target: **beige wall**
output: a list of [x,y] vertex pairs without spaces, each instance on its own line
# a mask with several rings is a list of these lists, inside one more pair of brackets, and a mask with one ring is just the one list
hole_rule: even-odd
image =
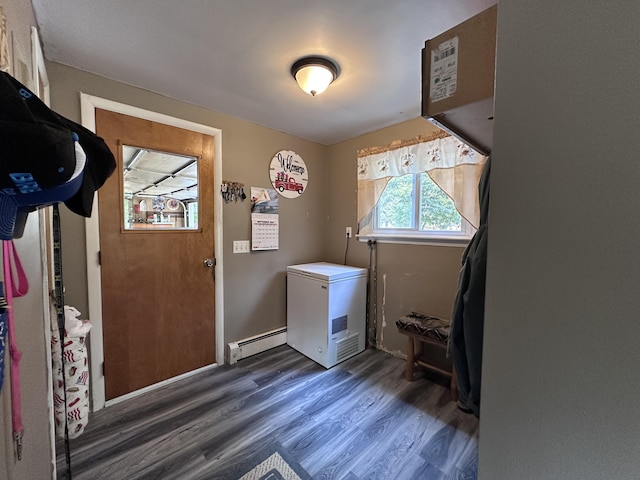
[[605,2],[512,0],[499,3],[494,146],[492,167],[479,462],[480,480],[617,479],[640,479],[640,382],[636,381],[640,359],[640,275],[639,240],[640,169],[638,165],[640,96],[638,85],[640,62],[637,45],[640,4],[636,1]]
[[[5,358],[5,376],[0,401],[0,479],[26,480],[51,478],[53,470],[51,455],[53,443],[50,426],[50,403],[48,372],[48,363],[43,302],[43,290],[38,213],[31,213],[23,237],[15,242],[29,281],[29,294],[14,301],[15,328],[18,347],[23,353],[20,367],[22,416],[25,429],[22,461],[16,461],[13,451],[9,367],[8,354]],[[26,85],[31,86],[31,52],[30,27],[36,23],[29,0],[4,0],[0,2],[7,19],[7,27],[13,36],[13,74]]]
[[[395,353],[405,353],[407,338],[398,334],[395,325],[396,319],[412,310],[416,310],[444,318],[450,318],[463,248],[455,247],[392,244],[377,242],[378,309],[378,338],[382,348]],[[328,173],[329,177],[327,238],[327,261],[343,264],[345,251],[345,227],[351,226],[355,234],[357,230],[356,210],[357,186],[356,172],[357,150],[368,147],[389,145],[394,140],[408,139],[438,130],[422,117],[348,140],[329,147]],[[354,239],[349,242],[347,264],[363,267],[369,266],[369,249],[367,245]]]

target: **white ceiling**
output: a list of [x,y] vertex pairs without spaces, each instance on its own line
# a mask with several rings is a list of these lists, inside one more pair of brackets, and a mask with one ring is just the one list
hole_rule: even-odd
[[[46,58],[187,102],[324,144],[331,144],[421,115],[421,50],[426,40],[441,33],[494,4],[495,0],[138,0],[32,0],[40,30]],[[300,91],[290,73],[290,67],[299,57],[323,54],[340,64],[340,77],[323,94],[312,97]]]

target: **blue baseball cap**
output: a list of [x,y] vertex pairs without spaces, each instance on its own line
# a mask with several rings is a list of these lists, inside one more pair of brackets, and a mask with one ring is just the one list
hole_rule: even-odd
[[86,163],[86,156],[79,143],[75,141],[75,166],[70,179],[64,183],[50,188],[40,189],[33,187],[28,192],[24,190],[17,192],[11,189],[6,189],[0,192],[0,239],[5,240],[21,238],[26,222],[29,213],[37,208],[64,201],[76,194],[82,185]]
[[[0,195],[17,196],[12,201],[20,206],[18,220],[26,218],[25,209],[63,201],[72,212],[87,217],[91,215],[94,194],[115,170],[116,161],[104,140],[84,127],[58,114],[45,105],[36,95],[9,74],[0,71],[0,144],[3,148],[0,152]],[[75,149],[78,142],[86,158],[79,186],[72,195],[67,195],[68,191],[76,186],[77,178]],[[0,218],[0,222],[12,223],[11,219]],[[2,199],[2,204],[11,204],[7,199]],[[31,196],[22,198],[23,194]]]

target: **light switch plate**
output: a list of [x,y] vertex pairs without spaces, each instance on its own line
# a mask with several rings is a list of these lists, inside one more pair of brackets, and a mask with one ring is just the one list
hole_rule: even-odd
[[250,251],[250,243],[249,239],[244,241],[233,241],[233,253],[249,253]]

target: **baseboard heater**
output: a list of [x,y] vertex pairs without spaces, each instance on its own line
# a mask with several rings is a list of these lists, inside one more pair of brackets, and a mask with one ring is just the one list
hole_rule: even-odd
[[286,336],[287,332],[287,328],[283,327],[278,329],[273,330],[235,342],[228,343],[228,363],[231,365],[235,364],[237,361],[262,352],[281,345],[285,344],[287,340]]

